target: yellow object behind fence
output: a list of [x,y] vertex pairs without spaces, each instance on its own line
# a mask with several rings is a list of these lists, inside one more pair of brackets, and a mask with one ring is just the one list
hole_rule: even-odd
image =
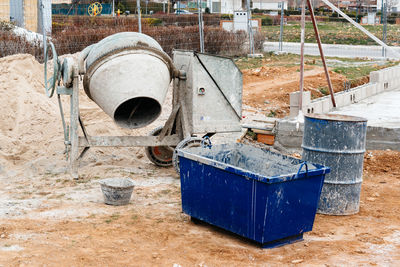
[[96,3],[92,3],[88,8],[88,14],[91,16],[96,16],[101,14],[102,10],[102,5],[98,2],[94,2]]

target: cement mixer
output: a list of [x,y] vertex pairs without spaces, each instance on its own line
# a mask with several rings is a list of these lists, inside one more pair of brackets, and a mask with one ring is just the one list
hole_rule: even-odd
[[[147,157],[158,166],[173,166],[179,171],[179,162],[174,149],[192,146],[199,146],[204,137],[211,137],[216,133],[241,131],[242,75],[240,71],[231,59],[190,51],[173,51],[173,61],[154,39],[144,34],[133,32],[125,32],[112,35],[84,49],[77,60],[67,56],[62,63],[57,56],[54,45],[50,42],[45,54],[45,93],[50,97],[57,93],[61,115],[67,156],[72,177],[77,179],[79,162],[90,147],[125,147],[140,146],[145,148]],[[82,74],[85,93],[120,127],[134,129],[147,126],[159,117],[171,81],[173,81],[173,91],[172,112],[163,127],[156,128],[147,136],[92,136],[88,133],[80,116],[79,103],[79,78]],[[70,113],[71,115],[69,123],[65,120],[61,98],[62,94],[71,97]],[[50,53],[52,53],[53,70],[50,79],[48,67]],[[83,136],[78,135],[79,128],[81,128]]]

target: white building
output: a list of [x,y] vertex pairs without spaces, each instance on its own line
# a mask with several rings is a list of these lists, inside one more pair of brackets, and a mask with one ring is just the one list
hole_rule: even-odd
[[285,1],[279,0],[253,0],[252,3],[252,7],[250,8],[254,9],[269,10],[281,10],[282,6],[282,2],[286,11],[288,7],[288,1],[286,0]]

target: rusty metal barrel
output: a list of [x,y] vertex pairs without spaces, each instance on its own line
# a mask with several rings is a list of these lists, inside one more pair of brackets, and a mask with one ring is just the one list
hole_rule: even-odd
[[314,114],[305,116],[303,142],[302,146],[303,150],[302,159],[313,163],[318,163],[331,168],[331,173],[326,175],[319,202],[317,212],[330,215],[349,215],[358,213],[362,180],[363,164],[366,142],[367,120],[363,118],[351,116],[331,114]]

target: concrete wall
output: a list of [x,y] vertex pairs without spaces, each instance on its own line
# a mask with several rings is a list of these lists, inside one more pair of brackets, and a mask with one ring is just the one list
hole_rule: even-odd
[[39,15],[38,8],[39,7],[38,2],[40,0],[24,0],[24,8],[23,6],[24,14],[24,21],[25,19],[24,28],[26,29],[34,32],[38,32],[38,13]]
[[10,0],[0,0],[0,21],[9,21],[10,19]]

